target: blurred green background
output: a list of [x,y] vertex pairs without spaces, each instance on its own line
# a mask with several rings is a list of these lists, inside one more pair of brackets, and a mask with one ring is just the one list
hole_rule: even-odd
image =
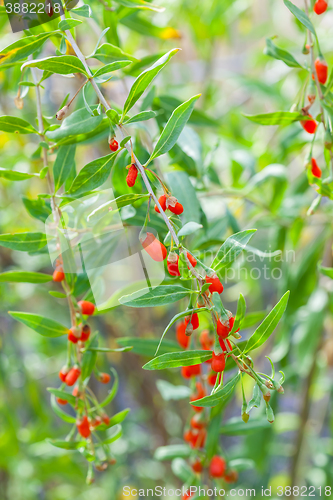
[[[249,314],[271,308],[287,289],[291,291],[288,307],[281,324],[266,346],[254,356],[258,369],[269,370],[266,354],[286,373],[285,394],[272,401],[276,417],[274,425],[244,433],[244,428],[233,431],[230,420],[240,415],[241,398],[240,389],[223,416],[224,432],[220,438],[229,458],[253,459],[254,468],[240,473],[238,487],[257,488],[290,484],[324,486],[332,484],[332,456],[333,452],[331,399],[333,358],[332,279],[319,273],[318,262],[332,268],[332,201],[325,200],[315,214],[309,217],[306,212],[315,196],[304,170],[304,163],[309,147],[309,138],[297,123],[287,127],[262,127],[247,120],[243,115],[290,109],[306,77],[305,71],[292,69],[264,54],[265,38],[277,35],[276,44],[292,52],[301,61],[305,32],[294,20],[281,1],[247,0],[158,0],[166,11],[157,13],[135,10],[129,16],[125,9],[105,10],[102,2],[90,1],[94,16],[76,30],[77,40],[85,55],[92,51],[103,28],[110,26],[106,39],[139,58],[165,52],[176,46],[182,49],[160,75],[143,104],[143,109],[158,109],[158,119],[136,129],[135,149],[139,158],[144,158],[158,132],[158,123],[171,113],[178,101],[203,93],[187,126],[169,158],[161,157],[158,168],[176,193],[180,178],[187,188],[187,197],[180,199],[204,227],[188,238],[187,246],[199,254],[215,251],[229,234],[247,228],[258,228],[250,250],[233,266],[235,277],[225,276],[224,304],[234,312],[240,291],[245,297]],[[165,400],[155,384],[160,379],[182,385],[179,371],[146,372],[140,367],[151,358],[133,353],[99,355],[99,369],[115,367],[120,377],[120,388],[111,412],[132,408],[123,426],[123,436],[111,447],[118,463],[97,476],[94,486],[85,486],[85,464],[79,454],[56,449],[45,441],[47,437],[62,438],[69,429],[52,411],[46,387],[58,385],[57,374],[65,359],[64,339],[45,339],[11,319],[7,310],[33,311],[69,324],[68,311],[61,300],[50,296],[47,292],[58,288],[55,284],[37,285],[0,283],[0,375],[0,498],[20,500],[101,500],[122,499],[122,485],[146,488],[181,485],[180,479],[174,476],[169,463],[154,459],[154,451],[158,446],[180,443],[189,410],[188,400]],[[94,326],[103,335],[105,345],[115,347],[117,337],[136,337],[159,338],[168,322],[182,305],[136,311],[120,306],[94,319]],[[22,202],[22,197],[32,199],[47,189],[44,180],[36,179],[14,183],[0,178],[0,233],[43,230],[43,221],[32,218]],[[26,172],[39,172],[41,161],[32,157],[37,145],[30,136],[15,136],[0,132],[1,167]],[[14,103],[21,75],[19,65],[0,73],[0,114],[18,115],[35,124],[35,90],[29,87],[21,112]],[[73,95],[78,86],[78,81],[57,76],[46,81],[42,97],[44,115],[53,116],[68,91]],[[0,272],[18,268],[52,273],[48,255],[29,256],[0,247]],[[78,169],[98,155],[108,154],[107,132],[77,147],[76,162]],[[332,66],[333,13],[332,9],[321,19],[314,19],[327,63]],[[110,102],[122,106],[136,71],[132,67],[131,74],[104,84],[103,89]],[[129,191],[121,174],[125,159],[120,157],[111,175],[111,185],[117,195]],[[0,11],[1,48],[17,40],[19,34],[12,35],[5,13]],[[328,171],[319,141],[314,150],[322,168]],[[54,54],[54,46],[48,41],[43,50],[43,56]],[[96,103],[92,89],[86,89],[90,104]],[[83,108],[82,96],[74,102],[75,109]],[[266,252],[282,251],[279,258],[269,257]],[[157,229],[165,236],[165,230],[161,223]],[[143,217],[139,207],[134,217]],[[167,338],[175,340],[173,329]],[[252,389],[250,382],[247,388],[249,397]],[[244,335],[253,331],[254,323]]]

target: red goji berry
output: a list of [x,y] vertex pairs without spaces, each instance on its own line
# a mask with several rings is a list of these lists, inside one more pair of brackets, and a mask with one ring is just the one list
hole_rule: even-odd
[[193,471],[197,473],[201,473],[203,469],[203,465],[201,461],[200,460],[196,460],[192,465],[192,467]]
[[314,134],[316,131],[318,125],[316,121],[316,120],[313,119],[312,115],[309,114],[308,116],[312,119],[308,120],[301,120],[300,123],[304,130],[310,134]]
[[[188,251],[187,253],[187,257],[193,267],[195,267],[197,265],[197,261],[194,256],[192,256]],[[189,266],[188,267],[190,270]]]
[[108,426],[110,423],[110,418],[107,414],[103,414],[102,416],[102,420],[104,424]]
[[179,267],[179,255],[173,252],[170,252],[167,259],[167,267],[168,271],[171,276],[180,276]]
[[57,267],[53,273],[53,281],[56,282],[60,282],[64,280],[65,276],[64,272],[62,267]]
[[312,158],[311,161],[312,166],[311,169],[312,175],[318,178],[321,178],[322,173],[321,170],[318,165],[316,159]]
[[76,423],[77,429],[79,433],[82,437],[87,438],[89,437],[91,433],[90,428],[90,423],[86,415],[82,418],[77,420]]
[[[197,382],[196,385],[196,393],[195,393],[191,396],[190,401],[193,402],[203,398],[206,394],[205,390],[202,385],[201,382]],[[192,404],[192,408],[197,412],[199,412],[203,411],[204,407],[194,406]]]
[[[166,196],[164,193],[158,200],[160,204],[163,211],[167,210],[166,209]],[[160,211],[156,204],[155,206],[155,211],[158,213],[160,213]]]
[[198,365],[186,366],[182,367],[181,372],[183,378],[188,379],[194,376],[200,375],[201,371],[201,366],[199,363]]
[[59,372],[59,377],[62,382],[65,382],[66,377],[70,370],[71,369],[67,366],[63,366]]
[[109,144],[110,150],[114,152],[118,150],[119,145],[117,141],[114,138],[113,141],[112,139],[110,143],[109,141]]
[[78,366],[74,366],[68,373],[65,379],[65,383],[69,386],[73,386],[75,384],[79,377],[81,373],[81,371],[79,367]]
[[233,483],[237,482],[238,478],[238,472],[235,470],[230,470],[224,474],[224,480],[228,483]]
[[79,327],[73,327],[69,330],[68,337],[68,341],[69,341],[73,343],[77,343],[81,336],[81,328]]
[[225,459],[221,457],[216,455],[212,459],[210,463],[209,470],[211,477],[218,478],[223,477],[224,474],[226,469],[226,464]]
[[323,14],[327,9],[328,5],[328,2],[325,0],[317,0],[314,5],[313,9],[316,14],[319,15]]
[[230,324],[229,320],[223,321],[223,322],[219,319],[217,322],[217,330],[216,330],[219,337],[223,338],[227,338],[231,329],[230,328]]
[[190,321],[191,323],[194,331],[195,330],[199,327],[199,318],[197,313],[193,313],[192,316],[189,316],[185,317],[185,325],[187,326]]
[[182,204],[178,202],[173,206],[169,205],[168,208],[171,212],[177,215],[181,215],[183,213],[184,209]]
[[206,283],[211,283],[210,287],[209,285],[209,290],[211,293],[216,292],[220,294],[223,292],[223,286],[218,277],[216,274],[211,275],[213,276],[206,276]]
[[91,331],[90,326],[87,324],[84,325],[80,324],[82,334],[81,332],[81,336],[80,339],[82,342],[86,342],[89,339]]
[[104,384],[105,384],[109,383],[111,378],[109,374],[105,373],[101,373],[99,379],[100,382]]
[[166,247],[155,237],[153,233],[147,232],[145,237],[143,241],[141,239],[141,243],[143,247],[153,260],[160,262],[166,259],[167,253]]
[[321,57],[320,57],[316,59],[315,64],[315,68],[319,82],[322,84],[325,84],[327,80],[328,74],[328,66],[325,60]]
[[95,310],[95,305],[92,303],[88,301],[83,300],[78,302],[78,306],[79,306],[83,315],[93,315],[93,314]]
[[138,174],[138,170],[135,164],[131,164],[131,166],[128,171],[128,173],[126,177],[126,182],[128,186],[129,187],[133,187],[135,184],[137,177]]
[[60,398],[56,398],[56,399],[58,403],[58,404],[65,405],[69,402],[68,401],[64,399]]
[[178,342],[180,345],[181,346],[186,349],[188,347],[190,340],[190,338],[191,337],[187,336],[185,332],[186,328],[185,322],[181,322],[180,324],[179,322],[176,328],[176,338]]
[[210,373],[207,378],[207,382],[211,385],[214,386],[216,382],[217,378],[217,373]]
[[[219,343],[224,353],[225,353],[229,352],[227,350],[226,343],[231,352],[232,350],[232,345],[228,339],[225,339],[219,338]],[[229,354],[227,357],[228,357],[231,355]]]
[[214,339],[210,337],[210,335],[209,330],[203,330],[200,335],[199,340],[199,341],[201,345],[204,350],[211,350],[214,344]]
[[212,361],[212,365],[211,363],[212,370],[218,373],[221,372],[223,372],[225,368],[225,357],[224,353],[219,354],[215,354],[213,351]]
[[194,429],[201,429],[205,427],[205,424],[203,420],[202,422],[200,415],[197,414],[193,416],[190,422],[191,427]]
[[201,429],[198,433],[193,433],[193,438],[190,444],[194,448],[203,448],[205,445],[206,438],[207,434],[205,429]]

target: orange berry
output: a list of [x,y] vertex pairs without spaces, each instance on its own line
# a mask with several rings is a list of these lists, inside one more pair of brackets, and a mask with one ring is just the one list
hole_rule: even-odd
[[93,315],[95,310],[95,305],[92,303],[88,301],[83,300],[78,302],[78,306],[79,306],[83,315]]
[[105,384],[109,383],[111,378],[109,374],[107,373],[101,373],[99,379],[101,383]]
[[200,375],[201,371],[201,366],[199,363],[198,365],[186,366],[182,367],[181,372],[181,376],[182,374],[183,378],[188,379],[194,376]]
[[182,214],[184,210],[182,204],[178,202],[173,206],[169,205],[168,208],[171,212],[177,215],[178,215]]
[[153,233],[147,232],[145,237],[143,241],[141,239],[141,243],[143,247],[153,260],[159,262],[164,261],[167,255],[167,250],[165,246],[155,237]]
[[57,400],[58,404],[65,405],[69,402],[68,401],[64,399],[58,398],[55,399]]
[[327,80],[328,74],[328,66],[326,62],[323,58],[317,58],[315,62],[315,68],[319,82],[322,84],[325,84]]
[[226,469],[226,463],[224,459],[222,457],[218,456],[214,456],[211,461],[210,464],[209,470],[211,477],[218,478],[223,477],[224,474]]
[[212,361],[212,365],[211,363],[212,370],[218,373],[221,372],[223,372],[225,368],[225,358],[224,353],[223,353],[216,355],[213,351]]
[[109,144],[110,149],[114,152],[118,150],[119,145],[117,141],[114,138]]
[[[163,211],[167,210],[166,209],[166,196],[164,193],[158,200],[160,204]],[[155,206],[155,211],[158,213],[160,213],[160,211],[156,204]]]
[[197,313],[193,313],[192,316],[189,316],[185,317],[185,326],[186,324],[186,327],[191,320],[192,327],[193,325],[193,330],[196,330],[199,326],[199,318]]
[[209,285],[209,290],[211,293],[216,292],[220,294],[223,292],[223,286],[218,277],[215,273],[213,276],[206,276],[206,283],[211,283],[210,287]]
[[76,423],[77,429],[79,433],[82,437],[87,438],[89,437],[91,433],[90,428],[90,424],[88,419],[86,415],[82,418],[77,420]]
[[128,171],[128,173],[126,177],[126,182],[128,186],[129,187],[133,187],[135,184],[137,177],[138,174],[138,170],[135,164],[131,164],[131,166]]
[[312,167],[311,168],[312,175],[318,178],[321,178],[322,173],[321,170],[318,165],[317,162],[313,157],[311,160]]
[[176,328],[176,337],[178,342],[182,347],[186,349],[188,346],[190,341],[190,337],[186,335],[185,330],[186,330],[186,326],[185,322],[181,322],[180,324],[179,322]]
[[64,272],[62,267],[57,267],[53,273],[53,281],[56,282],[60,282],[64,280],[65,276]]
[[69,386],[73,386],[75,384],[79,377],[81,373],[81,371],[79,367],[78,366],[74,366],[68,373],[65,379],[65,383]]
[[317,0],[314,5],[313,9],[316,14],[319,15],[323,14],[327,9],[328,5],[328,2],[325,0]]

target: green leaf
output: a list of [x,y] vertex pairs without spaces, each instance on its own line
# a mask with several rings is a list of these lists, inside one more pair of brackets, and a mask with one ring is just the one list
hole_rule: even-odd
[[[75,111],[69,116],[64,119],[61,125],[58,129],[51,131],[45,132],[48,138],[54,141],[58,141],[61,139],[66,139],[70,136],[75,136],[81,134],[87,134],[91,132],[97,128],[101,123],[103,119],[102,115],[92,116],[87,112],[86,108],[82,108],[76,111]],[[94,109],[98,106],[92,106],[92,109]]]
[[184,223],[191,222],[195,222],[199,224],[201,221],[201,207],[194,187],[187,172],[180,170],[176,170],[167,173],[166,177],[172,193],[184,207],[184,211],[181,217]]
[[333,268],[331,268],[323,267],[323,266],[319,264],[318,267],[319,272],[328,277],[332,279],[333,279]]
[[97,70],[94,74],[94,78],[97,77],[101,76],[105,74],[110,73],[119,69],[121,69],[127,66],[132,62],[128,60],[124,60],[122,61],[116,61],[112,63],[108,64],[105,65]]
[[217,391],[211,395],[195,401],[189,404],[200,407],[213,407],[227,399],[230,398],[240,378],[240,374],[238,374],[226,383],[223,388]]
[[186,399],[190,397],[191,393],[191,389],[187,386],[181,385],[176,386],[164,380],[157,380],[156,383],[158,389],[162,396],[165,401]]
[[175,144],[179,136],[187,122],[191,114],[194,107],[195,101],[199,98],[201,94],[199,94],[191,98],[187,101],[182,104],[174,110],[172,114],[164,128],[156,145],[153,152],[150,157],[148,162],[149,162],[161,155],[167,153]]
[[11,133],[29,134],[30,133],[39,133],[31,124],[24,120],[20,118],[13,116],[0,116],[0,131]]
[[57,337],[68,334],[69,330],[61,324],[51,319],[38,315],[30,313],[9,311],[9,314],[14,318],[25,325],[34,330],[41,335],[47,337]]
[[172,445],[164,446],[157,448],[154,454],[154,459],[160,461],[167,461],[171,460],[175,458],[185,458],[189,457],[192,453],[191,449],[188,445],[184,444],[178,444]]
[[148,120],[155,117],[156,115],[156,113],[155,112],[150,110],[151,111],[143,111],[133,116],[133,117],[128,119],[123,122],[125,124],[129,124],[144,121]]
[[159,370],[167,368],[174,368],[179,367],[196,365],[208,360],[212,358],[212,351],[200,350],[196,350],[192,351],[185,351],[173,353],[167,353],[157,357],[153,359],[144,365],[142,369],[149,370]]
[[71,12],[82,17],[83,17],[87,18],[92,17],[92,11],[89,5],[87,4],[83,4],[82,6],[71,9]]
[[7,64],[16,62],[24,59],[30,55],[43,45],[45,41],[49,38],[53,36],[59,37],[61,33],[51,32],[45,32],[38,35],[24,37],[11,44],[5,48],[0,52],[0,67]]
[[163,56],[150,67],[140,74],[133,84],[130,91],[125,103],[123,113],[123,118],[134,105],[138,100],[157,75],[161,70],[164,67],[174,54],[178,52],[178,49],[173,49],[167,53]]
[[52,212],[50,205],[44,199],[40,198],[33,200],[29,199],[25,197],[22,197],[23,204],[31,216],[45,223],[48,218]]
[[291,2],[288,0],[284,0],[284,3],[286,6],[290,11],[300,22],[302,24],[309,30],[312,32],[315,37],[316,37],[316,33],[313,25],[306,13],[300,9]]
[[36,233],[24,232],[26,233],[6,234],[0,234],[0,245],[10,249],[15,250],[29,252],[34,252],[39,250],[44,247],[47,243],[46,235],[43,233]]
[[261,392],[259,387],[257,383],[256,383],[253,390],[253,394],[251,399],[248,404],[246,410],[246,412],[248,415],[253,408],[254,407],[259,408],[261,401]]
[[270,426],[269,422],[265,419],[259,418],[261,419],[250,419],[246,424],[240,417],[235,417],[226,422],[227,423],[220,428],[220,433],[226,435],[239,435],[250,434],[250,433],[269,428]]
[[238,256],[243,250],[256,231],[256,229],[249,229],[244,231],[238,232],[227,238],[218,251],[211,265],[211,267],[217,271],[231,264]]
[[108,438],[102,442],[105,446],[114,442],[122,436],[122,429],[121,425],[117,425],[112,431]]
[[90,347],[86,350],[92,351],[101,352],[107,353],[105,352],[127,352],[131,350],[132,350],[132,346],[128,346],[126,347],[118,348],[114,348],[96,347]]
[[290,67],[292,67],[303,68],[290,53],[276,46],[270,38],[266,38],[266,47],[264,51],[265,54],[283,62]]
[[238,302],[234,325],[230,333],[232,334],[236,332],[241,326],[246,312],[246,303],[243,295],[241,293]]
[[83,381],[84,381],[89,378],[95,366],[97,357],[97,353],[98,352],[89,350],[89,347],[98,347],[98,344],[97,335],[94,335],[90,340],[87,345],[82,357],[81,372],[81,377]]
[[87,220],[90,222],[101,219],[105,215],[109,214],[110,210],[120,209],[125,206],[132,205],[136,202],[141,200],[142,201],[149,199],[149,194],[139,194],[131,193],[129,194],[125,194],[118,197],[114,200],[109,201],[96,209],[88,215]]
[[4,178],[11,181],[21,181],[32,178],[33,177],[38,177],[38,174],[33,174],[15,171],[13,170],[7,170],[3,168],[0,167],[0,178]]
[[152,289],[146,288],[120,298],[119,301],[120,303],[130,307],[150,307],[167,305],[178,301],[194,293],[193,291],[178,285],[162,285]]
[[128,136],[127,136],[123,139],[122,140],[120,143],[120,147],[123,148],[124,148],[129,141],[130,141],[131,137],[129,134]]
[[64,184],[68,177],[73,171],[73,167],[75,158],[76,145],[70,145],[68,146],[62,146],[59,148],[55,162],[53,166],[54,183],[55,187],[55,193]]
[[[132,337],[125,337],[121,338],[117,338],[117,342],[119,345],[128,346],[132,347],[132,352],[141,355],[151,357],[155,355],[158,345],[159,341],[156,339]],[[159,350],[160,353],[167,353],[180,351],[182,349],[179,344],[173,341],[165,340]]]
[[203,225],[193,221],[191,221],[184,224],[184,226],[179,230],[178,234],[177,232],[178,237],[182,237],[187,236],[191,234],[195,233],[199,230],[203,228]]
[[77,176],[74,180],[69,191],[70,194],[77,196],[81,194],[92,190],[102,185],[107,179],[109,175],[115,159],[117,155],[117,152],[95,160],[84,166]]
[[278,324],[287,306],[288,301],[290,292],[288,290],[276,305],[271,311],[249,339],[245,347],[244,353],[247,353],[261,346],[269,337],[273,332]]
[[276,111],[278,112],[274,112],[254,115],[248,115],[244,114],[243,116],[252,121],[261,125],[288,125],[296,121],[305,120],[305,116],[301,114],[296,112],[280,111]]
[[182,481],[182,483],[191,484],[195,481],[195,475],[192,469],[188,463],[182,458],[176,458],[172,461],[171,466],[171,468],[174,475]]
[[28,61],[22,65],[21,70],[27,67],[37,67],[38,69],[64,75],[76,73],[81,73],[88,77],[87,73],[83,64],[78,57],[71,55],[64,55],[62,56],[53,56],[37,60]]
[[78,404],[79,404],[81,408],[84,408],[84,402],[81,400],[72,395],[72,394],[62,390],[54,388],[47,388],[47,390],[57,398],[59,398],[65,400],[74,407]]
[[46,441],[52,445],[59,448],[69,450],[76,450],[80,448],[85,448],[87,443],[85,442],[87,441],[64,441],[54,440],[47,438]]
[[44,283],[49,282],[53,280],[52,275],[34,272],[18,271],[8,271],[10,272],[0,273],[0,282],[16,282],[33,283],[37,284],[38,283]]
[[107,64],[118,61],[123,60],[137,61],[137,59],[121,50],[120,48],[109,43],[105,43],[98,47],[94,53],[86,58],[93,58],[97,59],[105,64]]
[[114,426],[119,424],[124,421],[124,420],[130,411],[130,409],[129,408],[121,411],[116,414],[111,418],[109,423],[107,426],[103,424],[101,426],[100,425],[98,430],[103,430]]
[[140,9],[149,10],[157,12],[162,12],[165,10],[164,7],[160,7],[152,4],[149,2],[144,1],[146,0],[115,0],[117,3],[125,7],[136,9]]
[[59,22],[58,27],[61,31],[69,30],[74,28],[79,25],[82,24],[82,21],[68,18],[69,19],[64,19]]
[[55,291],[49,291],[48,293],[52,296],[57,298],[66,299],[67,297],[68,296],[64,293],[59,292]]
[[108,405],[113,400],[117,393],[119,385],[119,379],[116,371],[112,368],[111,367],[111,372],[113,376],[113,381],[114,379],[113,385],[107,397],[101,402],[99,406],[104,407]]

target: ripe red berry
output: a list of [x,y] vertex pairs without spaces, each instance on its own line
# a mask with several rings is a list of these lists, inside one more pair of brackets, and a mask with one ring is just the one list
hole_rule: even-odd
[[[228,353],[227,348],[225,344],[227,344],[230,351],[232,351],[232,345],[228,339],[225,339],[219,338],[219,343],[224,353]],[[228,357],[231,355],[226,356]]]
[[67,374],[69,373],[70,369],[69,367],[66,366],[62,367],[62,368],[59,373],[59,377],[62,382],[65,382]]
[[58,404],[62,405],[66,405],[68,402],[67,400],[59,398],[56,398],[56,399],[58,403]]
[[81,328],[79,327],[73,327],[69,330],[68,337],[68,341],[75,343],[77,343],[81,336]]
[[200,375],[201,371],[201,365],[199,364],[197,365],[187,366],[183,366],[181,370],[181,375],[182,373],[183,378],[188,379],[194,376]]
[[57,267],[53,273],[53,281],[58,282],[60,282],[64,280],[65,276],[64,272],[62,267]]
[[[194,256],[192,256],[188,251],[187,253],[187,257],[193,267],[195,267],[197,265],[197,261]],[[189,269],[189,266],[188,267]]]
[[187,442],[191,443],[193,439],[194,435],[193,431],[190,429],[191,430],[186,431],[183,436],[184,440]]
[[187,492],[182,496],[182,500],[190,500],[188,499],[192,498],[193,494],[192,496],[191,494]]
[[109,374],[105,373],[101,373],[99,379],[101,383],[105,384],[109,383],[111,378]]
[[319,15],[323,14],[327,9],[328,5],[328,2],[325,0],[317,0],[314,5],[313,9],[316,14]]
[[107,414],[103,414],[102,416],[102,420],[104,424],[108,426],[110,423],[110,419],[108,415]]
[[[163,211],[167,210],[166,209],[166,196],[164,193],[158,200],[160,204]],[[156,204],[155,206],[155,211],[158,213],[160,213],[160,211]]]
[[91,302],[82,300],[78,302],[78,306],[79,306],[83,315],[93,315],[93,314],[95,310],[95,305],[92,303]]
[[226,464],[225,460],[221,457],[216,455],[211,459],[209,470],[211,477],[218,478],[223,477],[224,474],[226,469]]
[[213,386],[215,385],[217,378],[217,373],[210,373],[207,378],[208,385],[209,384]]
[[326,62],[323,58],[317,58],[315,62],[315,68],[318,78],[318,79],[321,84],[325,84],[327,80],[328,74],[328,66]]
[[194,429],[201,429],[205,427],[205,424],[203,420],[202,420],[200,415],[197,414],[193,416],[190,422],[191,427]]
[[229,334],[230,330],[230,324],[229,320],[223,321],[220,320],[220,318],[217,322],[217,333],[219,337],[223,338],[227,338]]
[[197,313],[193,313],[192,316],[189,316],[185,317],[185,326],[186,324],[186,327],[191,320],[192,327],[193,325],[193,330],[196,330],[199,326],[199,318]]
[[75,386],[72,392],[72,394],[74,397],[78,397],[79,395],[79,390],[78,386]]
[[[206,394],[205,390],[201,383],[202,382],[197,382],[196,385],[196,392],[191,396],[190,401],[193,402],[203,398]],[[192,407],[196,412],[200,412],[205,408],[197,406],[192,406]]]
[[186,335],[185,330],[186,330],[186,326],[184,322],[181,322],[180,324],[179,322],[176,328],[176,338],[178,342],[180,345],[181,346],[186,349],[188,346],[190,341],[190,337]]
[[141,243],[143,247],[153,260],[160,262],[166,259],[167,253],[166,247],[155,237],[153,233],[147,232],[145,237],[143,241],[141,239]]
[[203,466],[201,461],[200,460],[196,460],[192,465],[192,467],[193,471],[197,473],[201,473],[203,469]]
[[321,170],[318,165],[317,162],[313,157],[311,160],[312,167],[311,168],[312,175],[318,178],[321,178],[322,173]]
[[87,324],[84,325],[80,324],[81,330],[81,335],[80,339],[82,342],[86,342],[89,338],[91,331],[90,326]]
[[75,384],[79,377],[81,373],[81,371],[79,367],[78,366],[74,366],[68,373],[65,379],[65,383],[69,386],[73,386]]
[[238,478],[238,472],[235,470],[230,470],[224,474],[224,480],[228,483],[233,483],[237,482]]
[[94,427],[98,427],[100,424],[101,426],[102,420],[100,416],[96,416],[91,423],[92,426]]
[[170,252],[168,256],[167,263],[167,267],[168,271],[171,276],[180,276],[179,267],[179,255],[173,252]]
[[225,357],[224,353],[218,354],[216,356],[215,352],[213,352],[212,361],[212,365],[211,363],[212,370],[218,373],[221,372],[223,372],[225,368]]
[[204,350],[211,350],[214,344],[214,339],[210,337],[210,335],[209,330],[203,330],[200,335],[199,340],[201,345]]
[[312,119],[308,120],[301,120],[300,122],[305,131],[309,133],[310,134],[314,134],[316,131],[318,125],[316,121],[313,119],[312,115],[309,114],[308,116]]
[[205,429],[202,429],[197,432],[198,433],[193,433],[193,437],[191,443],[190,443],[193,448],[200,448],[204,447],[206,439],[207,434]]
[[169,205],[168,208],[171,212],[177,215],[179,215],[183,213],[184,209],[183,210],[183,205],[181,203],[177,202],[174,206]]
[[86,415],[76,421],[77,430],[82,437],[87,438],[89,437],[91,433],[90,428],[90,424],[88,419]]
[[119,145],[117,141],[114,139],[109,143],[110,149],[110,150],[114,152],[118,150]]
[[133,187],[135,184],[137,177],[138,174],[138,170],[135,164],[131,164],[131,166],[128,171],[128,173],[126,177],[126,182],[128,186],[129,187]]
[[216,292],[220,294],[223,292],[223,286],[218,277],[215,273],[214,275],[210,276],[206,276],[206,283],[211,283],[210,287],[209,285],[209,290],[211,293]]

